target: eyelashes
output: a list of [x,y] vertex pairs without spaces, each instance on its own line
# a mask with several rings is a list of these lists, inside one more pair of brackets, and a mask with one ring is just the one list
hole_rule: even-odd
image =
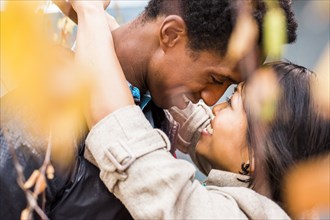
[[238,87],[237,89],[237,85],[234,89],[233,93],[232,93],[231,97],[226,97],[226,102],[230,105],[228,106],[232,107],[232,101],[231,100],[233,96],[237,91]]
[[231,108],[231,98],[227,97],[226,96],[226,101],[229,105]]
[[225,83],[222,81],[217,80],[214,76],[211,76],[212,80],[213,83],[218,85],[222,85]]

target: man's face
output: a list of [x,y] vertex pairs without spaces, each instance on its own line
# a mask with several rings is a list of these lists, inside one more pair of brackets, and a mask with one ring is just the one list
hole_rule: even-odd
[[172,50],[165,53],[160,50],[153,59],[150,66],[147,79],[149,88],[154,102],[158,106],[165,109],[175,106],[182,108],[186,107],[186,103],[185,96],[193,102],[196,103],[202,98],[207,105],[211,106],[215,104],[231,84],[241,82],[241,77],[239,73],[232,70],[224,63],[222,58],[210,52],[205,51],[192,55],[185,46],[179,46]]

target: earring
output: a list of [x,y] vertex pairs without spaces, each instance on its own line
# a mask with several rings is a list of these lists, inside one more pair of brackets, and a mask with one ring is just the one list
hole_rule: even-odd
[[238,172],[242,175],[247,175],[251,172],[249,170],[250,166],[249,162],[245,163],[243,162],[241,165],[241,171]]

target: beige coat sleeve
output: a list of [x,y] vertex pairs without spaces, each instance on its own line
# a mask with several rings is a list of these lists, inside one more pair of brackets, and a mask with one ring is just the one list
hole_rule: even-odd
[[211,171],[211,165],[204,158],[196,154],[195,150],[197,143],[199,140],[201,131],[209,125],[211,120],[213,116],[211,109],[202,101],[196,104],[189,102],[187,108],[182,110],[176,107],[173,107],[165,112],[170,123],[173,124],[176,122],[180,125],[176,138],[175,147],[183,153],[189,154],[192,160],[199,169],[201,171],[206,175]]
[[[246,219],[247,215],[241,210],[238,201],[226,191],[220,191],[221,187],[204,187],[198,181],[194,180],[195,169],[191,164],[185,161],[173,158],[168,151],[170,149],[169,142],[165,134],[158,130],[153,129],[138,106],[129,106],[116,111],[109,115],[97,124],[91,131],[86,141],[87,146],[86,157],[92,160],[101,170],[100,177],[111,192],[120,199],[135,219],[227,219],[231,218],[242,219]],[[239,193],[244,197],[254,197],[259,201],[252,190],[242,188],[244,191]]]

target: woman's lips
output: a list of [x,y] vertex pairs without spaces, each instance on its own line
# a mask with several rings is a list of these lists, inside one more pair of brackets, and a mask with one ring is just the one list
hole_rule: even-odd
[[201,134],[206,136],[213,135],[213,130],[210,123],[207,127],[202,130]]

